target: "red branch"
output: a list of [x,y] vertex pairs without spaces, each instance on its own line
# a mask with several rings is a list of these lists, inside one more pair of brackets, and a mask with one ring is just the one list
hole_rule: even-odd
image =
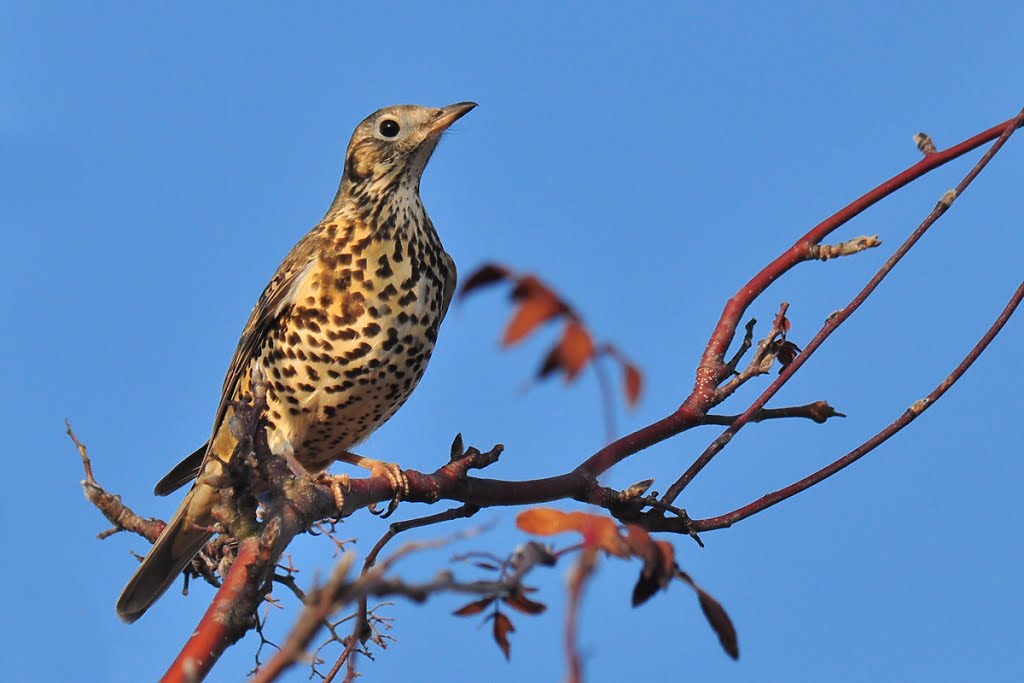
[[[830,335],[855,312],[906,254],[962,194],[1018,127],[1024,124],[1024,109],[1018,116],[1004,125],[997,140],[954,189],[941,199],[932,211],[894,253],[846,307],[832,316],[798,356],[780,374],[744,412],[740,417],[721,434],[668,490],[662,500],[670,504],[693,479],[765,405],[802,366]],[[922,163],[927,162],[931,156],[940,156],[946,153],[932,153]],[[895,189],[903,186],[891,183]]]
[[873,450],[908,425],[946,393],[972,365],[1006,324],[1024,297],[1024,282],[1022,282],[998,318],[952,373],[923,399],[917,402],[895,421],[864,443],[829,465],[787,487],[769,494],[750,504],[720,516],[691,522],[692,531],[700,531],[727,528],[733,524],[791,497],[822,481],[843,469]]
[[[254,577],[250,571],[260,555],[259,539],[249,537],[240,543],[237,557],[203,618],[162,679],[162,683],[189,683],[203,679],[226,649],[246,634],[247,628],[239,628],[240,624],[248,624],[257,605],[252,605],[246,598],[252,591]],[[233,613],[243,615],[242,619],[234,618]],[[250,608],[248,612],[242,612],[246,607]]]

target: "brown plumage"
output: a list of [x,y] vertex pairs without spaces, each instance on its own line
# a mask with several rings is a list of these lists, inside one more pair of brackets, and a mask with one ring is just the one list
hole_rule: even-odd
[[194,479],[198,479],[119,598],[116,611],[126,621],[136,621],[168,588],[210,537],[211,513],[218,492],[214,485],[237,444],[228,427],[233,404],[250,391],[253,370],[261,367],[267,384],[267,432],[271,450],[311,473],[323,471],[336,458],[388,473],[390,466],[346,453],[391,417],[412,392],[424,372],[456,285],[456,270],[423,207],[419,194],[421,175],[444,130],[477,105],[462,103],[438,109],[406,105],[385,108],[366,118],[356,129],[349,144],[341,186],[325,218],[291,250],[265,289],[247,323],[225,379],[210,441],[185,459],[157,484],[156,494],[165,495]]

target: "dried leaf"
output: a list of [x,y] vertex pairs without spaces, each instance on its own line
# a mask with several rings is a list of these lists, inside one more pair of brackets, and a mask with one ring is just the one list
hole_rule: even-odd
[[587,545],[596,547],[618,557],[629,557],[631,553],[628,543],[621,535],[619,525],[612,519],[607,517],[578,512],[572,514],[579,515],[584,541]]
[[581,532],[585,544],[605,551],[620,557],[628,557],[631,553],[626,541],[621,535],[618,524],[612,519],[604,516],[581,512],[566,513],[552,508],[534,508],[521,512],[517,517],[517,527],[526,532],[538,535],[552,535],[569,531]]
[[541,294],[547,294],[552,296],[558,298],[552,290],[538,278],[532,275],[527,275],[520,278],[516,279],[516,283],[511,293],[511,298],[515,301]]
[[787,340],[782,342],[779,347],[776,355],[780,363],[780,372],[785,369],[788,365],[792,363],[801,350],[796,344]]
[[510,346],[522,340],[541,325],[564,311],[564,306],[553,293],[543,288],[522,299],[519,307],[506,328],[502,342],[503,346]]
[[521,592],[517,592],[502,598],[503,602],[520,612],[527,614],[534,615],[543,613],[547,608],[545,604],[526,598]]
[[546,356],[538,372],[537,379],[543,379],[560,367],[560,363],[559,344],[555,344],[551,349]]
[[572,381],[594,356],[595,347],[591,335],[578,321],[574,320],[568,324],[558,347],[561,366],[565,369],[567,381]]
[[551,535],[577,529],[569,514],[552,508],[537,507],[525,510],[517,515],[516,524],[519,529],[525,532],[537,535]]
[[699,586],[684,572],[678,571],[677,576],[692,587],[697,593],[700,605],[705,616],[717,636],[724,650],[734,659],[738,659],[739,655],[737,634],[731,620],[721,604]]
[[508,638],[508,634],[514,632],[515,629],[511,621],[505,614],[498,612],[493,615],[493,634],[495,641],[504,653],[506,659],[510,659],[510,644]]
[[652,565],[657,562],[659,550],[656,543],[647,530],[637,525],[627,523],[626,528],[627,533],[626,537],[626,541],[633,555],[644,560],[645,572],[648,564]]
[[463,298],[471,292],[486,286],[499,282],[504,279],[510,277],[510,271],[502,266],[492,263],[486,263],[469,276],[462,286],[459,293],[459,297]]
[[655,541],[646,530],[634,525],[627,525],[628,534],[627,539],[633,554],[643,559],[644,564],[632,595],[632,603],[634,607],[644,603],[658,591],[666,588],[677,573],[674,556],[674,547],[665,541]]
[[462,617],[475,615],[480,613],[493,603],[495,599],[494,597],[487,597],[469,603],[458,609],[453,612],[453,615]]
[[643,377],[641,371],[636,366],[629,363],[624,363],[624,381],[625,393],[628,405],[632,408],[636,407],[642,393],[643,383]]

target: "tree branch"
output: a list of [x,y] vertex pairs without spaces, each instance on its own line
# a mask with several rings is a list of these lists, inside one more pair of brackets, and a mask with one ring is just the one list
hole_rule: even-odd
[[[956,198],[960,196],[1011,136],[1024,122],[1024,110],[1015,118],[1004,125],[997,140],[961,181],[954,190],[947,192],[925,219],[876,273],[862,290],[847,306],[830,317],[821,329],[792,363],[785,368],[774,382],[717,438],[670,488],[663,497],[664,502],[672,503],[698,473],[725,447],[732,438],[781,388],[802,366],[831,334],[851,316],[934,223],[946,212]],[[913,169],[945,156],[948,152],[931,153]],[[894,179],[882,187],[896,183]],[[952,149],[964,147],[964,143]],[[896,177],[902,178],[907,172]]]
[[733,524],[791,497],[830,477],[872,451],[908,425],[943,396],[963,375],[984,351],[1008,321],[1024,298],[1024,281],[1013,295],[1000,315],[957,367],[932,392],[909,408],[897,419],[864,443],[829,465],[791,485],[767,495],[755,502],[723,515],[706,519],[692,521],[692,529],[698,531],[726,528]]

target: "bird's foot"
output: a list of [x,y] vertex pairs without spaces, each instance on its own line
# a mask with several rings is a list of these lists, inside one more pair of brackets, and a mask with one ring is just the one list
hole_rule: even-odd
[[399,503],[408,495],[410,488],[408,477],[397,463],[391,463],[373,459],[347,452],[338,459],[363,468],[369,470],[374,477],[381,476],[387,479],[394,493],[394,497],[389,503],[388,507],[382,514],[377,508],[376,503],[372,503],[368,507],[371,512],[384,518],[388,517],[396,510]]
[[344,503],[344,493],[342,489],[349,490],[351,486],[351,477],[347,474],[333,475],[326,473],[320,473],[316,478],[315,482],[318,484],[323,484],[330,487],[339,516],[342,514]]

